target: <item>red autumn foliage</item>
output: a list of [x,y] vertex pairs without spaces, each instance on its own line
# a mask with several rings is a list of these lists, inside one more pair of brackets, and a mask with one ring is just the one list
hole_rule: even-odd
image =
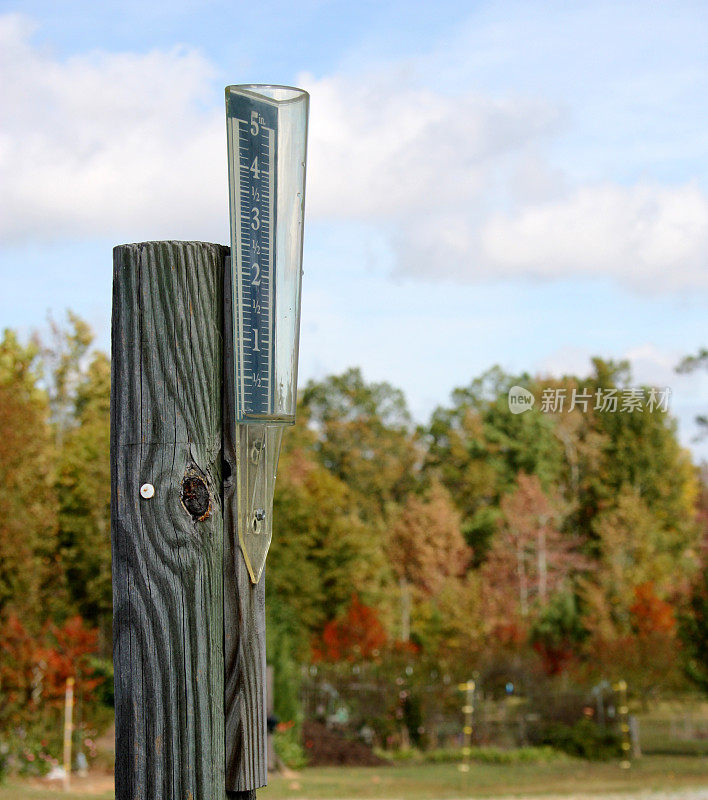
[[490,637],[498,647],[514,649],[518,649],[524,645],[528,639],[528,631],[526,627],[516,621],[500,621],[493,625]]
[[392,644],[392,651],[397,654],[415,656],[421,652],[421,646],[412,640],[405,641],[397,640]]
[[542,660],[544,672],[550,676],[556,676],[566,672],[573,663],[576,657],[572,644],[566,641],[557,644],[541,641],[534,641],[533,648]]
[[16,706],[21,707],[31,703],[34,683],[36,679],[35,668],[41,662],[40,648],[37,641],[28,633],[17,616],[10,615],[0,629],[0,637],[3,647],[3,656],[0,660],[0,687],[4,700],[0,706],[0,719],[4,718],[8,710]]
[[0,639],[3,644],[3,657],[0,661],[0,722],[16,724],[41,708],[53,707],[59,709],[63,706],[67,678],[72,677],[76,679],[76,690],[86,702],[103,679],[95,677],[89,658],[97,651],[97,630],[86,628],[80,616],[68,619],[61,627],[49,622],[36,634],[31,634],[16,615],[9,615],[0,629]]
[[378,617],[376,610],[362,603],[355,593],[344,616],[329,622],[324,627],[320,641],[313,646],[313,660],[318,661],[327,661],[331,662],[360,660],[375,657],[386,642],[386,632]]

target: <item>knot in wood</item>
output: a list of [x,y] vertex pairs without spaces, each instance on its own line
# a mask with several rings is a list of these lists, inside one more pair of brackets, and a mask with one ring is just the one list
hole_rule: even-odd
[[181,501],[185,508],[191,515],[194,521],[204,521],[209,517],[211,510],[210,495],[206,484],[203,479],[197,476],[187,476],[182,480],[181,491]]

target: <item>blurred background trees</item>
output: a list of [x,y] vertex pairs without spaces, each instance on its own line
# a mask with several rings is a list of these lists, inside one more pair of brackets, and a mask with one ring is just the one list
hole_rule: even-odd
[[[297,728],[309,706],[301,700],[309,667],[355,675],[361,698],[378,686],[360,722],[385,744],[413,719],[406,741],[438,739],[443,711],[453,701],[456,682],[477,674],[489,696],[528,696],[554,682],[581,694],[622,676],[645,705],[666,692],[708,690],[708,491],[705,472],[678,443],[675,424],[668,412],[643,409],[620,413],[595,408],[597,390],[631,388],[628,364],[594,359],[590,375],[542,379],[493,369],[453,392],[450,403],[436,409],[427,425],[414,426],[402,392],[387,383],[368,383],[357,368],[307,384],[301,392],[297,425],[284,438],[276,492],[273,544],[267,570],[268,655],[274,665],[276,714]],[[11,330],[0,340],[0,739],[25,736],[19,751],[51,761],[62,679],[75,675],[85,729],[108,719],[101,709],[110,702],[111,610],[109,431],[110,361],[92,348],[92,334],[86,323],[71,313],[61,325],[50,320],[48,334],[23,344]],[[565,406],[510,414],[506,396],[512,386],[526,387],[539,399],[545,387],[564,392]],[[574,393],[593,397],[586,407],[570,404]],[[704,353],[683,362],[686,369],[704,365]]]

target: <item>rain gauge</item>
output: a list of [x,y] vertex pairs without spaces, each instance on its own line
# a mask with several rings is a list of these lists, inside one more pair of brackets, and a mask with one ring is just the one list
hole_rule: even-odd
[[239,541],[252,583],[259,582],[272,536],[273,495],[283,428],[295,422],[302,266],[306,149],[309,95],[299,88],[271,85],[238,85],[226,87],[226,103],[229,180],[235,381],[235,408],[237,432],[237,488]]

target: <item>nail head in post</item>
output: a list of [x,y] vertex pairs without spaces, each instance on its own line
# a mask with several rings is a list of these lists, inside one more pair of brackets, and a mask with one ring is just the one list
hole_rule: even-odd
[[149,499],[153,497],[155,493],[155,487],[150,483],[144,483],[140,488],[140,492],[141,496],[145,499]]

